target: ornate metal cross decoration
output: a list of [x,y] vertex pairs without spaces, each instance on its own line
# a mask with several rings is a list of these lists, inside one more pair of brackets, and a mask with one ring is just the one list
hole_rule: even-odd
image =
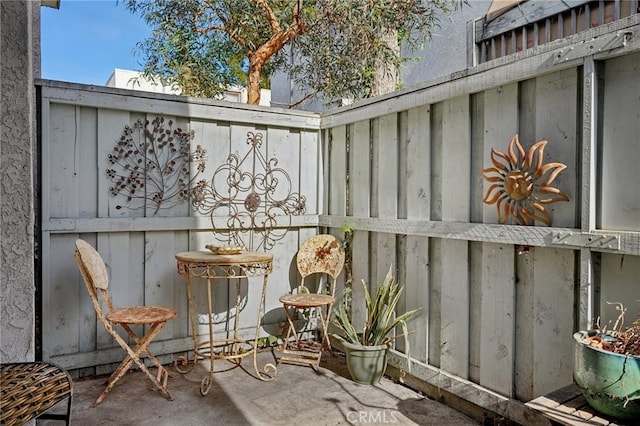
[[[306,199],[297,192],[291,192],[291,178],[285,170],[277,166],[278,161],[274,156],[268,161],[261,151],[263,137],[261,133],[247,132],[247,142],[249,146],[247,153],[242,157],[237,154],[230,154],[225,163],[218,167],[214,173],[211,182],[204,180],[199,181],[192,190],[192,204],[198,212],[210,216],[215,239],[224,243],[242,246],[250,250],[270,250],[276,242],[284,237],[290,228],[292,215],[304,214]],[[216,226],[216,219],[226,218],[226,227]]]

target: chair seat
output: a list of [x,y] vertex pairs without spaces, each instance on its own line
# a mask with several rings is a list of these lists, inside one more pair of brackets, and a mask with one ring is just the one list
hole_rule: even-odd
[[285,295],[280,298],[280,302],[286,305],[291,306],[303,308],[306,307],[312,307],[328,305],[334,303],[334,298],[330,295],[311,293],[298,293],[296,294],[291,294]]
[[107,314],[106,317],[110,322],[121,324],[151,324],[161,322],[165,322],[177,316],[177,311],[173,308],[153,306],[134,306],[115,310]]

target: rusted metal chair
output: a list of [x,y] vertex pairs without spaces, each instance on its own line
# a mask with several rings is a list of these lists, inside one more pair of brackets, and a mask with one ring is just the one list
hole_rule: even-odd
[[[302,277],[300,285],[290,293],[280,297],[288,322],[288,327],[279,362],[309,365],[316,371],[319,365],[323,349],[330,349],[330,343],[328,335],[328,328],[332,308],[335,301],[335,288],[336,280],[344,267],[345,255],[342,242],[334,236],[326,234],[320,234],[312,237],[306,241],[298,251],[296,262],[298,270]],[[322,341],[318,342],[312,339],[304,338],[305,329],[298,330],[295,324],[296,316],[301,310],[309,313],[314,310],[317,312],[317,316],[322,334]],[[327,281],[325,286],[319,284],[315,292],[310,291],[304,280],[314,274],[324,274]]]
[[[18,363],[8,363],[0,365],[0,424],[7,426],[22,425],[35,418],[65,421],[66,425],[70,423],[73,383],[69,373],[57,365],[44,362],[20,362]],[[66,399],[67,404],[65,413],[53,413],[49,410]]]
[[[98,252],[84,240],[78,239],[74,256],[83,278],[99,320],[127,354],[125,358],[109,378],[106,387],[94,403],[95,406],[100,403],[134,363],[142,370],[159,390],[163,396],[169,400],[173,399],[167,388],[168,372],[147,347],[161,330],[167,321],[177,316],[177,310],[168,307],[152,306],[136,306],[117,309],[112,304],[108,290],[108,275],[106,267]],[[116,330],[117,323],[123,328],[135,343],[134,347],[129,346]],[[140,357],[145,353],[150,361],[158,368],[157,376],[152,375]],[[148,331],[140,338],[129,325],[144,325]],[[99,295],[107,308],[106,313],[102,308]]]

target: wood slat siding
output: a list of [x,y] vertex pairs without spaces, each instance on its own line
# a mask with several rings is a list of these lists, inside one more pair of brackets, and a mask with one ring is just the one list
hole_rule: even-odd
[[[347,210],[349,215],[369,217],[371,210],[371,186],[370,137],[370,122],[366,120],[353,123],[350,127],[349,176],[349,200]],[[364,300],[364,292],[361,282],[362,278],[369,284],[369,232],[355,231],[352,244],[353,257],[352,262],[353,273],[352,294],[352,318],[355,324],[362,324],[366,315]],[[346,219],[344,223],[351,223]]]
[[[178,310],[178,317],[167,324],[153,345],[162,362],[172,362],[174,354],[187,352],[192,344],[185,285],[176,271],[175,252],[200,249],[213,241],[211,220],[193,211],[189,203],[180,203],[170,209],[162,209],[154,216],[153,206],[134,199],[127,208],[117,208],[124,200],[110,196],[106,169],[112,167],[106,159],[127,125],[132,126],[139,119],[151,119],[160,116],[173,121],[173,126],[195,131],[192,149],[199,144],[207,150],[206,170],[199,178],[210,180],[215,170],[233,152],[243,157],[247,151],[247,131],[261,132],[264,139],[263,151],[267,159],[277,156],[279,165],[291,178],[290,189],[283,179],[274,196],[281,197],[285,191],[298,192],[306,197],[308,214],[293,217],[290,231],[274,248],[274,272],[270,280],[265,319],[271,332],[279,334],[282,309],[277,297],[288,291],[298,275],[290,266],[299,245],[317,230],[322,185],[318,183],[319,163],[319,118],[317,114],[258,107],[56,82],[40,81],[42,127],[41,188],[42,297],[43,357],[70,369],[77,369],[79,375],[108,373],[121,361],[122,352],[98,322],[73,259],[74,240],[82,237],[97,248],[109,269],[112,297],[116,306],[147,304],[172,306]],[[243,280],[240,331],[243,338],[254,338],[262,279]],[[228,334],[235,311],[235,283],[217,282],[214,287],[216,322],[214,329],[220,336]],[[206,312],[206,291],[202,282],[194,280],[194,297],[198,302],[196,313]],[[216,227],[225,228],[228,212],[221,210],[215,218]],[[286,227],[289,220],[279,219],[279,226]]]
[[[429,219],[430,201],[428,184],[431,171],[430,111],[428,105],[409,110],[403,115],[401,143],[404,161],[400,169],[400,185],[403,195],[401,201],[405,211],[404,217],[411,219]],[[418,236],[406,236],[404,240],[404,251],[398,259],[398,267],[405,272],[399,279],[400,284],[415,283],[405,286],[405,303],[400,308],[405,310],[420,309],[415,318],[408,323],[411,333],[409,337],[411,357],[423,362],[427,362],[428,353],[429,327],[428,307],[430,302],[429,287],[429,239]],[[402,339],[398,341],[398,348],[404,348]]]
[[[334,228],[352,222],[361,246],[354,245],[354,271],[360,262],[368,266],[372,284],[379,280],[384,259],[395,256],[398,275],[407,288],[403,308],[423,307],[419,315],[410,323],[410,360],[404,359],[405,343],[397,340],[392,364],[433,386],[441,387],[445,373],[452,393],[513,418],[526,419],[530,413],[515,407],[497,407],[488,401],[496,394],[524,402],[572,383],[572,332],[591,325],[597,314],[610,323],[618,313],[607,301],[627,301],[627,321],[640,315],[640,305],[629,302],[640,298],[637,278],[640,274],[640,204],[635,167],[640,159],[638,119],[640,44],[634,35],[621,49],[576,59],[570,64],[550,65],[553,55],[614,31],[630,31],[637,35],[640,27],[637,15],[573,36],[535,49],[514,58],[503,58],[430,83],[324,113],[320,124],[326,134],[345,127],[355,129],[350,140],[349,198],[352,206],[346,216],[320,215],[319,226]],[[481,169],[490,166],[491,148],[503,151],[516,132],[526,150],[538,140],[548,140],[542,161],[566,163],[567,167],[552,184],[569,195],[570,201],[546,205],[553,217],[553,227],[499,225],[495,207],[481,203],[489,184],[481,178]],[[620,248],[598,248],[588,245],[588,235],[616,235]],[[584,242],[567,246],[552,243],[553,232],[582,236]],[[332,155],[342,149],[333,138]],[[338,187],[334,175],[326,178]],[[371,158],[364,146],[371,144]]]

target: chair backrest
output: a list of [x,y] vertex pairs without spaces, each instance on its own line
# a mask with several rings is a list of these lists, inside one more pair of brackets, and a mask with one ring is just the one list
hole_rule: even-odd
[[320,273],[325,273],[331,276],[334,282],[341,272],[343,268],[345,259],[345,255],[342,242],[333,235],[325,234],[321,234],[312,237],[305,241],[298,252],[296,261],[298,270],[302,277],[301,287],[304,287],[304,279],[311,274]]
[[108,291],[108,271],[99,253],[89,244],[85,240],[76,239],[76,249],[74,256],[76,262],[79,268],[98,318],[104,326],[107,322],[102,307],[99,300],[101,296],[109,312],[114,310]]

